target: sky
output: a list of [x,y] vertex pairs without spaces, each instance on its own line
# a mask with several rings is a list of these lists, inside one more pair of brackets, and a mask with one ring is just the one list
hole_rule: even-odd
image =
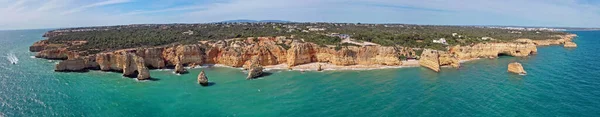
[[131,24],[182,23],[203,23],[242,19],[263,20],[286,20],[300,22],[332,22],[355,23],[393,23],[447,25],[500,25],[523,26],[582,27],[600,28],[600,0],[0,0],[0,30],[21,29],[33,29],[96,26]]

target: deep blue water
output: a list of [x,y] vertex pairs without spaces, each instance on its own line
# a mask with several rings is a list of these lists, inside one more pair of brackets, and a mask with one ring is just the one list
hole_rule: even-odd
[[[245,75],[241,70],[232,68],[208,68],[192,69],[188,75],[175,75],[168,70],[154,70],[150,72],[158,81],[138,81],[128,78],[124,78],[120,74],[94,71],[86,73],[53,73],[54,61],[32,58],[33,53],[28,52],[28,46],[41,39],[41,35],[48,30],[23,30],[19,31],[0,31],[0,116],[12,117],[17,116],[168,116],[303,116],[311,117],[326,116],[344,117],[349,116],[542,116],[600,116],[600,54],[594,53],[600,50],[600,31],[589,31],[571,32],[580,35],[575,41],[579,48],[569,49],[558,46],[539,47],[537,55],[525,58],[503,57],[496,59],[483,59],[464,63],[460,69],[444,68],[439,74],[421,67],[362,71],[332,71],[318,72],[270,71],[274,74],[258,80],[245,80]],[[505,72],[509,63],[515,61],[522,63],[528,75],[522,76]],[[196,77],[200,70],[205,70],[211,82],[216,83],[209,87],[201,87],[196,82]],[[6,57],[12,53],[19,59],[18,64],[12,66]]]

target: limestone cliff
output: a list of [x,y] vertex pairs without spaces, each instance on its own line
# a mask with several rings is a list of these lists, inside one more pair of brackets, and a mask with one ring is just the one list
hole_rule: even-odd
[[421,66],[431,69],[437,72],[440,72],[439,66],[443,66],[448,65],[456,68],[460,67],[460,60],[470,60],[480,58],[496,58],[500,55],[505,55],[518,57],[522,57],[537,53],[537,48],[535,44],[531,43],[508,42],[510,43],[481,43],[469,46],[455,46],[449,47],[448,51],[437,51],[428,49],[424,50],[419,61]]
[[[235,67],[244,67],[249,69],[253,64],[262,66],[271,65],[286,64],[290,67],[307,63],[322,62],[345,66],[350,65],[402,65],[401,58],[417,58],[416,52],[412,48],[385,46],[348,46],[336,47],[319,45],[299,40],[294,40],[283,37],[262,37],[240,38],[215,41],[203,41],[198,43],[184,44],[174,44],[154,47],[125,49],[84,56],[80,56],[80,53],[69,49],[70,46],[86,43],[85,41],[73,41],[62,45],[52,44],[45,40],[34,43],[29,50],[33,52],[37,52],[36,57],[51,59],[64,59],[57,66],[56,71],[83,71],[89,69],[99,69],[105,71],[115,71],[122,72],[126,76],[146,79],[150,77],[146,69],[171,67],[180,68],[187,66],[210,64],[220,64]],[[478,58],[495,58],[501,55],[505,55],[521,57],[537,53],[536,45],[543,43],[527,39],[521,39],[514,42],[494,43],[482,43],[466,46],[450,46],[447,51],[440,51],[425,49],[420,56],[420,65],[438,72],[440,71],[440,66],[460,67],[460,61]],[[555,40],[570,46],[571,36],[564,36],[563,40]],[[256,57],[256,62],[249,60]]]
[[197,78],[198,85],[199,84],[203,86],[208,86],[209,84],[207,76],[206,77],[205,73],[203,69],[199,74]]
[[472,46],[455,46],[450,49],[449,52],[454,54],[459,60],[468,60],[478,58],[496,58],[500,55],[506,55],[520,57],[529,56],[529,55],[537,53],[537,49],[536,45],[529,43],[479,43],[481,44],[476,44]]
[[57,49],[52,49],[42,50],[37,53],[36,53],[35,57],[40,58],[51,59],[62,60],[66,60],[70,58],[73,59],[78,57],[79,55],[75,52],[70,51],[65,48],[55,48]]

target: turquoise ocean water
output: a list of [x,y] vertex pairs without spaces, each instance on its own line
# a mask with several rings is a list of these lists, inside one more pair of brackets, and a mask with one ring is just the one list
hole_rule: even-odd
[[[245,80],[245,75],[241,70],[233,68],[204,68],[192,69],[188,75],[174,75],[170,70],[152,70],[151,75],[158,80],[152,81],[139,81],[123,77],[118,73],[93,71],[86,73],[53,73],[54,61],[32,58],[33,53],[28,52],[28,48],[33,42],[43,39],[41,35],[48,30],[22,30],[20,31],[0,31],[0,117],[27,116],[210,116],[302,116],[310,117],[327,116],[345,117],[350,116],[542,116],[600,116],[600,54],[595,53],[600,50],[600,31],[587,31],[571,32],[580,35],[575,41],[579,47],[574,49],[567,49],[560,46],[538,47],[538,55],[525,58],[503,57],[496,59],[483,59],[464,63],[460,69],[444,68],[439,74],[421,67],[360,71],[329,71],[321,72],[269,71],[273,74],[258,80]],[[507,64],[515,61],[521,62],[529,75],[523,76],[507,73]],[[196,83],[197,75],[201,69],[206,71],[208,77],[214,85],[207,87],[202,87]],[[7,56],[13,56],[19,59],[18,64],[12,66]]]

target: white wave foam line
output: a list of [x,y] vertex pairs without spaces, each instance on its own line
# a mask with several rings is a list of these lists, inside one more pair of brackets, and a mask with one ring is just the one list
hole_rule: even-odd
[[8,53],[6,57],[12,64],[17,64],[19,60],[12,52],[10,53]]

